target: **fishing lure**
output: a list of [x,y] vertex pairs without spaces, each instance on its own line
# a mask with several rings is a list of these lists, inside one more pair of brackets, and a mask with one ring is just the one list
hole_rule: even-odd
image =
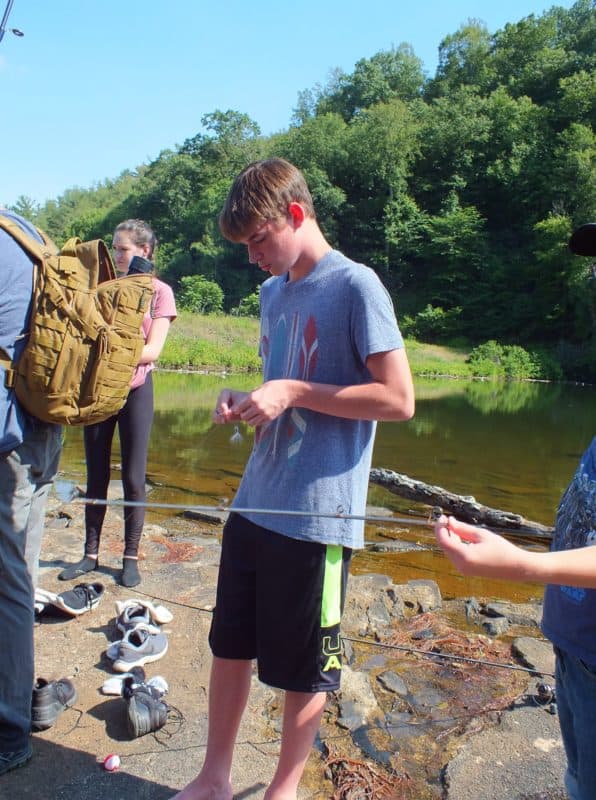
[[243,437],[241,433],[238,425],[235,424],[233,433],[229,440],[232,445],[237,445],[243,443]]

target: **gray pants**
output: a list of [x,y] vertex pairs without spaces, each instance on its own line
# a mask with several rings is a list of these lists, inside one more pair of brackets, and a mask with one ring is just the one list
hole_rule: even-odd
[[26,432],[25,441],[14,450],[0,454],[0,628],[2,644],[0,648],[0,752],[6,753],[18,751],[26,747],[30,733],[31,715],[31,698],[34,678],[33,625],[34,587],[37,579],[38,567],[44,524],[46,498],[57,470],[61,451],[62,431],[59,426],[38,423]]

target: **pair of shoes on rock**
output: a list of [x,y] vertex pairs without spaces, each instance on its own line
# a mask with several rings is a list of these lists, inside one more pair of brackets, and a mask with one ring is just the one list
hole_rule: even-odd
[[76,689],[70,680],[66,678],[52,681],[48,681],[42,678],[38,678],[33,689],[31,710],[32,714],[31,728],[35,731],[43,731],[52,727],[61,713],[75,704],[77,700],[77,693]]
[[173,617],[172,613],[162,605],[154,605],[152,602],[140,599],[129,599],[125,601],[116,601],[116,611],[117,615],[116,626],[121,633],[125,634],[139,623],[143,623],[147,625],[160,625],[168,623],[172,621]]
[[97,607],[101,600],[105,590],[104,585],[98,581],[90,584],[84,583],[76,585],[73,589],[57,594],[37,587],[35,591],[35,605],[36,609],[44,610],[49,605],[59,609],[72,616],[78,616]]
[[162,699],[165,692],[152,683],[153,679],[148,683],[135,684],[133,677],[128,677],[123,680],[122,695],[127,705],[127,728],[131,738],[136,738],[157,730],[164,726],[168,717],[169,707]]
[[168,641],[166,635],[153,625],[140,622],[126,632],[121,640],[113,643],[109,646],[106,652],[107,657],[113,662],[112,667],[116,672],[125,673],[136,667],[158,660],[164,656],[168,649]]
[[32,749],[29,742],[27,742],[26,746],[20,750],[8,752],[0,752],[0,776],[12,770],[25,765],[32,758]]

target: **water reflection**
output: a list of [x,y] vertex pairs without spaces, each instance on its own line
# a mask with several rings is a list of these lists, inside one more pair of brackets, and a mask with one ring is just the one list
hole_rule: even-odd
[[[408,423],[380,423],[372,465],[387,468],[460,494],[475,496],[481,503],[517,513],[548,525],[552,524],[557,503],[595,429],[596,388],[590,387],[520,383],[498,384],[486,381],[416,380],[417,408],[415,417]],[[211,376],[158,372],[155,376],[155,417],[149,453],[148,478],[155,487],[150,500],[167,503],[216,505],[232,500],[252,445],[253,430],[245,427],[214,426],[210,418],[219,391],[225,386],[248,390],[258,383],[256,376]],[[384,571],[396,580],[426,577],[438,579],[444,594],[511,597],[515,600],[542,593],[538,588],[457,577],[440,554],[431,549],[397,554],[359,554],[354,569]],[[81,428],[67,429],[61,467],[63,479],[85,486],[85,467]],[[428,511],[371,484],[368,503],[390,509],[398,516]],[[368,525],[367,540],[396,536],[433,547],[431,530],[416,526],[405,530]],[[119,463],[117,440],[113,452],[113,464]],[[153,516],[165,516],[168,512],[152,512]],[[120,478],[116,468],[112,477]]]

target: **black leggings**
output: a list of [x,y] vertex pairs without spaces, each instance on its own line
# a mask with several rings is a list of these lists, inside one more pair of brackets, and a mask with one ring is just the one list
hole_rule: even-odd
[[[111,472],[110,467],[112,442],[116,424],[119,430],[123,487],[125,500],[144,502],[146,497],[145,484],[148,447],[153,417],[153,390],[152,377],[149,371],[144,384],[130,391],[126,402],[119,413],[100,423],[84,427],[84,437],[87,471],[87,498],[106,499]],[[124,556],[137,556],[144,523],[145,507],[124,507],[125,533]],[[98,554],[101,531],[107,508],[103,506],[87,505],[85,509],[86,538],[85,554]]]

